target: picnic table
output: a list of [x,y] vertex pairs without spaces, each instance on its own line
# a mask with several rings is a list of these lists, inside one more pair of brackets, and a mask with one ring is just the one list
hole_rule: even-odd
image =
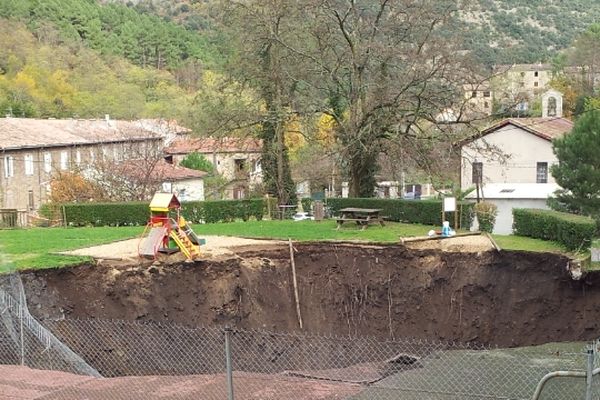
[[384,221],[382,216],[380,215],[381,209],[375,209],[355,208],[351,207],[349,208],[344,208],[339,210],[340,216],[336,218],[337,224],[337,229],[339,230],[343,224],[345,222],[349,221],[354,222],[363,230],[367,228],[369,224],[374,223],[378,223],[382,226],[384,226]]

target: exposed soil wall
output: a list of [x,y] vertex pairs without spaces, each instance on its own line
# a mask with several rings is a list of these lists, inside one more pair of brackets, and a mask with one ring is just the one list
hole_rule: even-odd
[[[600,330],[600,274],[588,274],[578,281],[571,280],[566,268],[568,260],[558,255],[518,252],[449,253],[432,250],[409,250],[400,246],[375,247],[333,244],[297,244],[295,255],[302,315],[307,332],[422,338],[514,346],[531,345],[554,341],[569,341],[595,338]],[[89,265],[65,269],[26,272],[22,273],[31,312],[42,318],[66,316],[173,322],[189,326],[229,323],[239,327],[284,331],[298,330],[288,249],[283,247],[251,250],[236,258],[184,264],[145,267]]]

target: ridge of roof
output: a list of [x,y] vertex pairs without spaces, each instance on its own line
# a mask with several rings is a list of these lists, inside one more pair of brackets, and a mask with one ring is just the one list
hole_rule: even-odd
[[0,119],[0,150],[16,150],[30,148],[43,148],[118,142],[154,139],[164,139],[179,133],[186,133],[190,131],[178,125],[173,121],[159,120],[136,120],[132,121],[107,119],[43,119],[6,117]]
[[566,134],[572,130],[573,126],[573,122],[563,117],[535,117],[531,118],[506,118],[494,124],[480,132],[472,136],[457,143],[461,146],[474,140],[481,138],[502,128],[508,125],[513,125],[527,132],[546,140],[551,141]]

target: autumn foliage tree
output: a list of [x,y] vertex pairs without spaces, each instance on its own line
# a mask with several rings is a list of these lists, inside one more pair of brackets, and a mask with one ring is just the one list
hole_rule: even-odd
[[85,178],[80,172],[74,172],[60,171],[52,179],[50,185],[51,191],[49,200],[53,203],[81,202],[90,201],[100,201],[105,200],[105,195],[101,187],[90,180]]

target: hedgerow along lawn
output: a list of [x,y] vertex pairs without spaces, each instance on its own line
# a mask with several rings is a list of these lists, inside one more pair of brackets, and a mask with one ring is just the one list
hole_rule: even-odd
[[[102,244],[125,239],[140,237],[144,227],[93,227],[71,228],[40,228],[9,230],[0,230],[0,251],[12,261],[10,268],[24,269],[33,268],[51,268],[78,264],[89,260],[89,257],[59,255],[54,253]],[[387,222],[385,226],[372,225],[366,230],[357,229],[355,224],[344,225],[342,229],[336,230],[335,220],[317,221],[254,221],[193,225],[199,237],[211,235],[236,236],[254,238],[292,239],[296,241],[353,240],[371,242],[392,243],[397,242],[400,237],[422,236],[435,227],[424,225]],[[555,243],[536,239],[513,236],[501,236],[495,235],[494,238],[503,249],[512,250],[544,251],[565,253],[564,248]],[[0,271],[9,271],[9,266],[0,264]]]

